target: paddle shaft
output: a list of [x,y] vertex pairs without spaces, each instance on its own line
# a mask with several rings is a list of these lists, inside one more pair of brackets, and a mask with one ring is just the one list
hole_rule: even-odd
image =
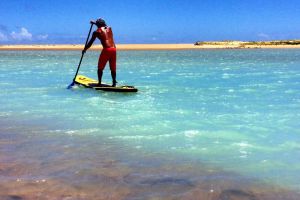
[[[80,61],[75,75],[73,81],[74,83],[76,78],[76,77],[78,73],[80,67],[84,54],[85,53],[82,53]],[[88,36],[86,40],[85,45],[86,46],[88,42],[92,28],[94,24],[92,22],[91,25],[88,35]]]

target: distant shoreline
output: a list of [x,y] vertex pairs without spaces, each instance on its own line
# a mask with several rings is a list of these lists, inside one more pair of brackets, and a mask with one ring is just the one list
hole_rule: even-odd
[[[118,44],[117,47],[118,50],[185,50],[218,49],[256,49],[260,48],[265,49],[281,49],[279,48],[289,49],[300,48],[300,44],[270,44],[265,44],[261,43],[257,44],[251,44],[243,42],[244,43],[234,42],[204,42],[201,44],[196,44],[198,45],[192,44]],[[38,50],[36,51],[51,50],[82,50],[85,45],[79,44],[41,44],[43,45],[35,44],[30,45],[0,45],[0,51],[14,50],[15,51],[23,51],[27,50],[31,51]],[[102,49],[101,45],[93,45],[90,50],[98,51]]]

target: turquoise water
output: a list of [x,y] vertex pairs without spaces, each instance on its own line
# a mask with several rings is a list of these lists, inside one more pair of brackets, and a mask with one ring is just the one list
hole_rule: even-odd
[[[120,152],[125,156],[127,152],[138,152],[142,155],[162,155],[176,159],[200,163],[206,166],[215,167],[222,171],[235,173],[241,176],[260,180],[267,183],[278,185],[300,191],[300,50],[212,50],[190,51],[118,51],[118,78],[119,84],[135,85],[140,91],[135,94],[125,94],[96,91],[75,86],[72,90],[65,89],[72,81],[80,56],[80,52],[74,51],[4,51],[0,52],[0,81],[1,98],[0,119],[14,121],[25,126],[40,126],[45,128],[47,132],[54,135],[53,140],[59,141],[61,137],[82,136],[80,137],[109,141],[113,144],[118,143]],[[79,73],[96,79],[97,52],[88,52],[84,59]],[[104,81],[111,83],[109,69],[105,68]]]

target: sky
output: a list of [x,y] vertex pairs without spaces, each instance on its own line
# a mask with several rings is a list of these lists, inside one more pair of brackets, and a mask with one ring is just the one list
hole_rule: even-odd
[[267,40],[300,39],[300,0],[294,0],[173,0],[82,0],[78,1],[74,0],[0,0],[0,44],[84,44],[87,36],[91,19],[104,18],[108,25],[112,27],[116,43],[124,44],[129,43],[192,43],[199,41],[240,40],[246,41]]

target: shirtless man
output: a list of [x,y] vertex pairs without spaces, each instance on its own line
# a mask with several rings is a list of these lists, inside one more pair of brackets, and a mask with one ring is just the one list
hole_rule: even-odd
[[103,49],[99,57],[98,64],[98,85],[101,86],[101,82],[103,73],[103,69],[104,69],[107,62],[108,60],[109,62],[112,79],[112,86],[115,87],[117,82],[116,79],[116,47],[114,42],[112,28],[106,25],[105,21],[100,18],[95,21],[91,21],[91,23],[96,25],[98,28],[95,32],[94,30],[92,37],[88,43],[84,48],[82,52],[83,54],[87,51],[86,50],[90,48],[97,37],[100,40],[103,47]]

